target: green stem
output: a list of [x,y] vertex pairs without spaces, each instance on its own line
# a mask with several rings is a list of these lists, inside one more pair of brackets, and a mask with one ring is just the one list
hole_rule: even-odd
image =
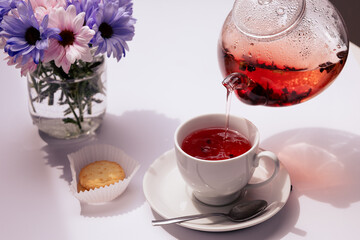
[[33,103],[33,99],[31,97],[30,91],[31,91],[29,88],[29,95],[28,93],[29,97],[29,101],[33,111],[35,114],[37,112],[35,108]]
[[65,94],[66,100],[70,108],[70,109],[74,116],[76,120],[76,122],[80,130],[82,130],[82,128],[80,120],[77,115],[71,104],[69,97],[66,91],[61,84],[62,93],[63,92]]
[[77,82],[76,88],[76,92],[75,97],[76,95],[76,100],[78,107],[80,116],[80,120],[83,121],[83,114],[82,97],[83,97],[82,94],[82,82],[78,83]]
[[30,102],[32,108],[35,114],[36,112],[36,110],[34,106],[33,101],[34,101],[31,96],[31,88],[34,88],[38,96],[39,96],[38,86],[36,82],[36,81],[33,76],[30,76],[33,84],[33,86],[29,88],[29,95],[28,93]]

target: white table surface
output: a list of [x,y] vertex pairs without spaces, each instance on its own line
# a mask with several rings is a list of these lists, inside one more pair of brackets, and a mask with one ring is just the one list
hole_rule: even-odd
[[[348,61],[341,74],[332,85],[317,97],[305,103],[291,107],[279,108],[246,105],[233,98],[231,114],[247,117],[258,126],[262,137],[262,147],[275,151],[289,171],[294,188],[286,205],[277,215],[262,224],[246,229],[224,233],[209,233],[191,230],[175,225],[163,227],[152,227],[151,220],[159,217],[150,207],[143,194],[142,185],[143,176],[151,163],[158,157],[173,146],[173,133],[178,125],[189,118],[201,114],[225,111],[225,89],[221,84],[222,78],[218,67],[216,47],[222,23],[233,5],[233,0],[213,1],[138,0],[134,5],[134,16],[138,19],[135,38],[130,44],[130,53],[118,63],[112,59],[108,61],[108,110],[102,126],[95,138],[79,141],[60,141],[43,137],[32,123],[28,112],[26,81],[17,69],[7,66],[5,61],[0,62],[1,83],[0,106],[1,115],[0,120],[0,239],[9,239],[168,239],[360,239],[360,130],[360,49],[352,43]],[[67,154],[91,143],[107,143],[120,148],[141,163],[141,167],[125,193],[107,205],[91,206],[82,204],[68,191],[71,178]],[[6,56],[1,52],[1,60]]]

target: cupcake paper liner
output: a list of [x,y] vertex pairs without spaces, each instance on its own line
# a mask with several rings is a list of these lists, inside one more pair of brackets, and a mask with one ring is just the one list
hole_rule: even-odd
[[[72,176],[72,183],[71,181],[70,189],[74,196],[82,202],[85,202],[91,204],[96,204],[111,201],[123,193],[140,166],[138,162],[128,156],[120,149],[110,145],[100,144],[87,146],[77,151],[68,155]],[[92,162],[98,161],[100,160],[107,160],[117,162],[124,170],[126,176],[125,179],[114,184],[107,186],[86,191],[80,192],[77,191],[77,187],[80,170],[84,167]]]

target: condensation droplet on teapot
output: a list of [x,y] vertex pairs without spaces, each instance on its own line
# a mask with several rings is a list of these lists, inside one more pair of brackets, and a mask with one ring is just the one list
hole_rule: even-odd
[[314,10],[314,12],[318,13],[316,12],[321,12],[321,10],[319,8],[315,7]]
[[258,2],[260,5],[264,5],[268,4],[272,2],[272,0],[258,0]]
[[336,14],[332,14],[333,19],[338,20],[338,16]]
[[236,40],[234,43],[233,48],[234,50],[237,49],[237,48],[239,44],[239,40]]
[[277,15],[281,16],[285,14],[285,8],[283,7],[279,7],[276,11]]

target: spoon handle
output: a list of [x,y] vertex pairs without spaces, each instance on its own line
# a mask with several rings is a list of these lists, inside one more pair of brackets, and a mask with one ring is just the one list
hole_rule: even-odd
[[173,218],[160,220],[153,220],[152,223],[153,226],[157,226],[169,224],[182,222],[192,220],[214,216],[226,216],[226,214],[224,213],[207,213],[203,214],[199,214],[186,216]]

